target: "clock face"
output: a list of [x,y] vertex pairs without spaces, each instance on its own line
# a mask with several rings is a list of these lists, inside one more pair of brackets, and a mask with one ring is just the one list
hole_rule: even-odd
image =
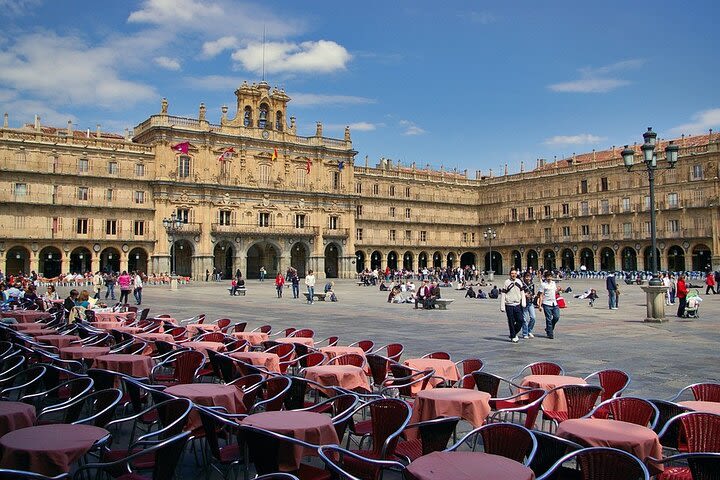
[[269,131],[265,130],[262,133],[262,138],[264,139],[268,139],[269,137]]

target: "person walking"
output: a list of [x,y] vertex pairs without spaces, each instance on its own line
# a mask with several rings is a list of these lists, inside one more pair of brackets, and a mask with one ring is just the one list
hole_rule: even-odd
[[299,277],[296,271],[292,274],[290,281],[292,281],[291,282],[293,297],[295,299],[299,298]]
[[133,292],[137,305],[141,305],[142,299],[142,291],[143,287],[142,274],[139,272],[135,272],[133,280]]
[[313,305],[314,301],[314,289],[316,278],[314,274],[313,275],[313,270],[309,270],[305,278],[305,283],[308,293],[308,303]]
[[260,279],[261,282],[263,282],[265,278],[267,273],[265,267],[263,266],[262,265],[259,271]]
[[116,278],[113,272],[108,272],[104,278],[104,282],[107,288],[105,296],[105,299],[108,299],[108,296],[110,296],[112,300],[116,300],[115,295],[114,287],[116,282]]
[[102,287],[104,283],[103,277],[100,271],[98,271],[94,274],[93,278],[93,282],[94,298],[99,300]]
[[130,276],[127,271],[123,271],[117,280],[119,286],[121,291],[119,302],[122,304],[128,303],[128,297],[131,290],[131,286],[132,280]]
[[525,339],[534,338],[533,331],[536,319],[535,310],[535,286],[532,280],[532,274],[527,270],[523,275],[523,282],[525,289],[524,291],[526,304],[523,308],[522,338]]
[[610,272],[606,278],[606,288],[608,292],[609,300],[609,309],[614,310],[618,309],[617,303],[618,291],[617,284],[614,272]]
[[509,331],[510,342],[518,343],[518,334],[521,330],[523,326],[523,310],[526,304],[526,298],[524,293],[525,287],[523,281],[517,278],[517,270],[514,268],[510,270],[510,277],[506,279],[500,294],[500,310],[506,313]]
[[711,291],[714,295],[715,294],[717,293],[715,289],[716,284],[715,279],[714,272],[710,271],[709,271],[706,276],[706,281],[705,279],[706,287],[706,295],[708,295]]
[[681,273],[678,277],[676,287],[676,297],[678,300],[678,304],[677,317],[684,317],[687,300],[688,289],[685,280],[685,275]]
[[285,282],[285,280],[282,274],[279,271],[275,279],[275,285],[277,292],[277,298],[282,298],[283,294],[283,289]]
[[540,300],[546,321],[546,333],[548,339],[554,339],[554,329],[560,318],[560,310],[556,299],[557,293],[557,284],[552,278],[552,272],[548,270],[543,273],[543,279],[540,284],[539,290]]

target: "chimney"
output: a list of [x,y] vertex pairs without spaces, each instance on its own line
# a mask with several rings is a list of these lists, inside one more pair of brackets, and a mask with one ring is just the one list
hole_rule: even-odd
[[520,168],[520,172],[523,173],[524,171],[524,161],[521,161]]
[[100,124],[96,124],[96,138],[98,138],[99,139],[101,135],[101,126]]
[[489,171],[489,178],[493,178],[493,171],[491,168]]
[[130,140],[129,129],[127,128],[124,129],[125,135],[125,140],[128,141]]
[[504,175],[507,176],[508,174],[508,166],[507,162],[504,166]]
[[39,115],[35,115],[34,120],[34,126],[35,130],[40,130],[40,117]]
[[3,128],[8,128],[9,122],[9,116],[7,112],[5,112],[3,116]]

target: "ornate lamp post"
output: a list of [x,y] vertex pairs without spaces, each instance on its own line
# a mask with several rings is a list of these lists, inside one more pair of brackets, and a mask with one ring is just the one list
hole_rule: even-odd
[[171,245],[171,290],[177,290],[177,278],[175,274],[175,259],[176,255],[174,241],[175,243],[175,235],[181,231],[183,224],[182,220],[174,213],[172,213],[169,219],[165,217],[162,221],[164,227],[170,239]]
[[483,232],[483,236],[489,243],[489,264],[488,281],[494,281],[494,273],[492,263],[492,240],[496,238],[496,231],[489,226],[485,232]]

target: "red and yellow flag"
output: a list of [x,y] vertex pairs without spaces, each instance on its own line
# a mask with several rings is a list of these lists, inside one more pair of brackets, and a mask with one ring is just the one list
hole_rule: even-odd
[[275,161],[278,157],[277,147],[276,149],[275,147],[273,153],[272,157],[272,161]]

